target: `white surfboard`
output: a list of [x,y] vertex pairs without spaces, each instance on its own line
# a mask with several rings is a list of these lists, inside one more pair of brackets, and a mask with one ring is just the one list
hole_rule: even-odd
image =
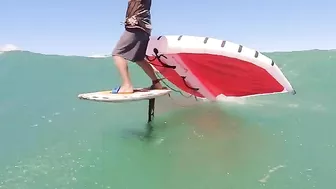
[[80,99],[96,101],[107,102],[115,102],[113,103],[120,102],[135,101],[146,100],[155,98],[169,94],[172,91],[168,89],[150,90],[140,91],[144,88],[136,88],[134,93],[128,94],[112,94],[111,90],[107,91],[100,91],[87,93],[79,94],[78,97]]

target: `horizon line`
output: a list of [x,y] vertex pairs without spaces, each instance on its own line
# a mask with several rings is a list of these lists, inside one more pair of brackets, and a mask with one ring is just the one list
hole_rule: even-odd
[[[112,56],[110,53],[104,54],[105,53],[88,55],[70,54],[66,54],[48,53],[36,52],[28,50],[18,49],[14,49],[16,50],[1,51],[0,49],[0,54],[11,52],[27,52],[31,53],[44,55],[59,56],[74,56],[78,57],[97,58],[107,58]],[[336,49],[303,49],[299,50],[283,50],[265,51],[258,51],[261,53],[284,53],[297,52],[316,51],[336,51]]]

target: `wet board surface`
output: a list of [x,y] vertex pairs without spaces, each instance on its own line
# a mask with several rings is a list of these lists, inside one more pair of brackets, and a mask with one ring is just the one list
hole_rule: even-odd
[[95,101],[108,102],[120,102],[135,101],[146,100],[156,98],[162,96],[167,95],[172,91],[168,89],[152,90],[150,90],[141,88],[137,88],[133,90],[136,92],[129,94],[112,94],[111,90],[107,91],[101,91],[86,93],[79,94],[78,97],[79,99]]

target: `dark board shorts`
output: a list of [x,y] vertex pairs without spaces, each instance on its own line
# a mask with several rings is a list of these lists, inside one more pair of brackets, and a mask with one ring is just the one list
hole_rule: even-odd
[[146,51],[149,40],[149,34],[140,29],[126,29],[122,35],[121,36],[112,53],[112,56],[120,56],[126,59],[126,60],[134,62],[144,60],[146,55]]

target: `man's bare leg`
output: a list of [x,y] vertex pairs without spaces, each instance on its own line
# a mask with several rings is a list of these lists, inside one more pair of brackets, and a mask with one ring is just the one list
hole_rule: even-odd
[[[145,60],[135,62],[144,70],[144,72],[151,78],[152,82],[158,80],[157,75],[156,77],[155,72],[152,66],[144,59]],[[153,83],[155,89],[162,89],[163,87],[160,82],[157,82]]]
[[113,56],[114,61],[121,77],[122,81],[121,87],[119,91],[121,93],[129,92],[133,92],[133,88],[130,77],[128,69],[128,65],[126,60],[123,58],[119,56]]

